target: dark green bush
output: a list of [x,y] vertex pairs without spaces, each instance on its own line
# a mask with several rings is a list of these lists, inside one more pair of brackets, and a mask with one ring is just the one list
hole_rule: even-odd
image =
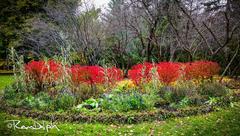
[[58,95],[54,103],[54,106],[55,110],[66,110],[71,108],[75,105],[76,101],[76,98],[73,96],[66,93]]
[[225,86],[220,85],[222,84],[216,83],[203,83],[205,84],[201,84],[198,90],[201,95],[212,97],[218,97],[225,96],[227,93],[228,92]]
[[11,86],[7,86],[4,90],[3,100],[4,99],[6,100],[13,99],[16,97],[17,93],[15,89]]
[[10,106],[14,107],[18,107],[22,106],[23,101],[24,103],[25,98],[26,98],[30,95],[24,92],[17,92],[17,91],[13,86],[9,86],[5,88],[4,92],[3,99],[9,107]]
[[160,107],[168,105],[169,103],[166,99],[162,98],[159,98],[158,101],[157,100],[154,106],[156,107]]

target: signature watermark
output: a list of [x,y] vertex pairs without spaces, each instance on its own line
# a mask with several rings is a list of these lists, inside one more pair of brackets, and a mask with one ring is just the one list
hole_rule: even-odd
[[5,123],[6,121],[7,125],[8,128],[16,130],[16,129],[29,130],[27,129],[38,130],[44,130],[48,132],[51,129],[56,129],[57,131],[61,131],[60,130],[57,126],[52,123],[54,122],[48,123],[47,123],[44,121],[40,122],[42,123],[34,121],[33,120],[33,124],[31,125],[23,125],[20,120],[6,120]]

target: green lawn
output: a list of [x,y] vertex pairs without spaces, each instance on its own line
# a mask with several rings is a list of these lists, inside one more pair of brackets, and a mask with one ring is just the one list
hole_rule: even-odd
[[[100,123],[94,124],[95,123],[87,124],[82,123],[80,124],[66,123],[62,123],[58,122],[56,124],[59,129],[59,131],[56,129],[52,129],[48,132],[41,130],[14,130],[7,127],[6,120],[20,120],[21,122],[19,126],[23,125],[27,126],[32,125],[34,120],[30,118],[20,117],[9,115],[3,112],[0,112],[0,136],[5,135],[11,135],[15,136],[20,135],[80,135],[86,136],[91,135],[98,135],[102,136],[107,135],[147,135],[145,136],[154,135],[166,135],[173,136],[171,135],[182,136],[180,135],[189,136],[195,135],[204,136],[240,136],[240,103],[236,103],[236,104],[233,108],[225,109],[220,109],[219,111],[215,112],[205,115],[194,116],[190,117],[170,119],[162,122],[143,123],[132,125],[112,125],[98,124]],[[13,81],[11,76],[0,76],[1,88],[2,88],[6,85]],[[42,121],[35,121],[42,123]]]
[[0,93],[2,93],[2,91],[4,88],[6,86],[12,83],[14,78],[12,77],[14,76],[8,75],[0,75]]
[[[0,115],[0,133],[3,135],[41,135],[45,134],[52,135],[85,135],[83,136],[92,135],[137,135],[167,135],[171,136],[174,135],[178,136],[182,135],[187,136],[197,135],[202,136],[240,136],[240,104],[239,104],[233,108],[222,110],[205,115],[181,118],[172,119],[162,122],[145,123],[133,125],[115,125],[93,124],[84,124],[60,123],[56,123],[59,130],[58,132],[55,128],[47,132],[43,130],[18,130],[8,129],[5,120],[20,120],[21,124],[28,126],[33,124],[33,119],[29,119],[21,117],[11,116],[1,112]],[[37,121],[41,123],[43,122]]]

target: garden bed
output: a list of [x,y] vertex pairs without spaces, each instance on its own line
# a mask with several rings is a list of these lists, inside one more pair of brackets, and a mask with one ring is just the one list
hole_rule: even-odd
[[239,91],[237,91],[231,96],[231,103],[228,98],[214,105],[205,105],[193,107],[189,107],[175,110],[176,111],[164,109],[156,109],[148,111],[141,111],[119,112],[100,111],[80,112],[74,112],[70,110],[65,112],[47,112],[36,110],[27,109],[21,108],[15,108],[7,106],[2,100],[1,103],[1,110],[7,113],[14,115],[29,117],[38,119],[43,120],[47,120],[51,121],[51,120],[63,122],[89,123],[95,123],[114,124],[112,123],[121,124],[132,124],[137,123],[157,121],[161,121],[165,120],[169,118],[180,117],[184,117],[196,115],[200,115],[208,113],[219,109],[220,108],[225,108],[230,107],[232,103],[240,101],[240,95]]
[[94,122],[105,123],[115,123],[128,124],[153,121],[161,121],[173,117],[183,117],[208,113],[220,107],[232,106],[233,102],[239,101],[239,91],[234,91],[219,83],[219,76],[216,76],[220,69],[219,65],[214,62],[204,61],[200,61],[185,63],[161,62],[157,64],[149,63],[138,64],[132,67],[128,72],[128,78],[124,80],[123,72],[120,68],[112,67],[70,65],[68,65],[52,60],[47,61],[32,61],[25,65],[20,63],[18,67],[22,71],[14,75],[15,83],[5,88],[4,93],[1,100],[2,110],[10,114],[35,118],[46,120],[51,120],[73,122],[85,122],[90,123]]
[[115,123],[120,124],[118,123],[123,124],[127,123],[128,124],[146,122],[157,121],[161,121],[165,120],[169,118],[178,117],[183,117],[195,115],[204,114],[214,111],[217,107],[213,106],[206,105],[206,106],[195,107],[174,111],[162,110],[160,109],[152,111],[146,111],[131,113],[95,113],[95,115],[87,115],[80,113],[73,113],[69,112],[63,113],[49,113],[41,111],[37,111],[19,108],[14,108],[2,106],[1,109],[2,110],[7,113],[14,115],[29,117],[30,117],[42,120],[51,120],[63,122],[69,122],[94,123],[94,122],[110,124]]

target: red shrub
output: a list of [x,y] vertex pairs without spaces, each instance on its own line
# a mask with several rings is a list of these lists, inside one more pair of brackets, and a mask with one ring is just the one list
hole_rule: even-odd
[[123,73],[121,70],[114,67],[105,69],[99,66],[85,66],[75,65],[71,67],[72,79],[73,81],[76,85],[81,83],[96,84],[101,84],[106,82],[109,83],[113,83],[122,79],[123,79]]
[[102,67],[96,66],[85,66],[75,65],[71,67],[71,72],[72,80],[75,84],[86,83],[91,84],[102,83],[103,81],[104,73],[103,73],[104,71]]
[[138,64],[133,66],[128,72],[128,78],[129,78],[135,82],[137,84],[138,84],[144,79],[148,81],[151,80],[152,76],[151,75],[151,69],[153,68],[153,64],[151,63],[145,62],[142,64]]
[[128,78],[132,80],[133,81],[135,82],[133,83],[139,84],[142,80],[144,77],[142,73],[142,70],[140,69],[131,69],[129,70],[128,71]]
[[48,70],[48,77],[50,77],[50,78],[55,80],[59,79],[62,75],[63,70],[62,65],[52,60],[50,60],[50,62],[49,60],[47,64]]
[[123,74],[122,70],[115,67],[113,67],[105,69],[105,81],[103,81],[111,84],[112,84],[116,82],[117,81],[119,81],[123,79]]
[[196,79],[200,78],[204,79],[205,78],[209,78],[213,76],[214,75],[218,74],[220,70],[220,65],[219,67],[218,63],[210,61],[194,61],[196,62],[187,63],[185,64],[184,75],[185,73],[185,78],[188,79]]
[[157,70],[159,78],[159,80],[163,82],[164,83],[168,84],[175,81],[179,78],[180,74],[181,63],[180,65],[180,63],[166,62],[162,62],[157,65]]
[[[184,63],[162,62],[156,65],[157,69],[157,72],[159,76],[159,80],[167,84],[176,81],[182,73],[186,79],[209,78],[216,74],[220,71],[220,67],[217,63],[209,61],[194,61],[196,62]],[[81,83],[96,84],[108,83],[112,84],[118,81],[123,79],[123,71],[115,67],[107,68],[105,69],[99,66],[86,66],[74,65],[70,68],[70,72],[73,83],[77,85]],[[30,79],[36,81],[38,86],[41,86],[46,83],[51,84],[62,76],[62,65],[57,63],[52,60],[46,62],[42,61],[32,61],[25,65],[25,70]],[[151,71],[153,67],[153,63],[144,62],[146,63],[134,65],[128,72],[128,78],[132,80],[137,84],[141,83],[143,81],[149,82],[152,78],[152,74]]]
[[44,79],[45,75],[46,77],[47,71],[48,71],[44,61],[33,61],[29,62],[29,63],[25,65],[25,71],[31,79],[32,79],[40,83],[43,83]]
[[36,81],[39,86],[42,86],[44,82],[45,83],[51,84],[54,80],[55,81],[61,77],[62,69],[62,68],[61,64],[59,64],[52,60],[51,60],[47,62],[43,61],[32,61],[25,65],[25,71],[27,75],[28,75],[30,79]]

